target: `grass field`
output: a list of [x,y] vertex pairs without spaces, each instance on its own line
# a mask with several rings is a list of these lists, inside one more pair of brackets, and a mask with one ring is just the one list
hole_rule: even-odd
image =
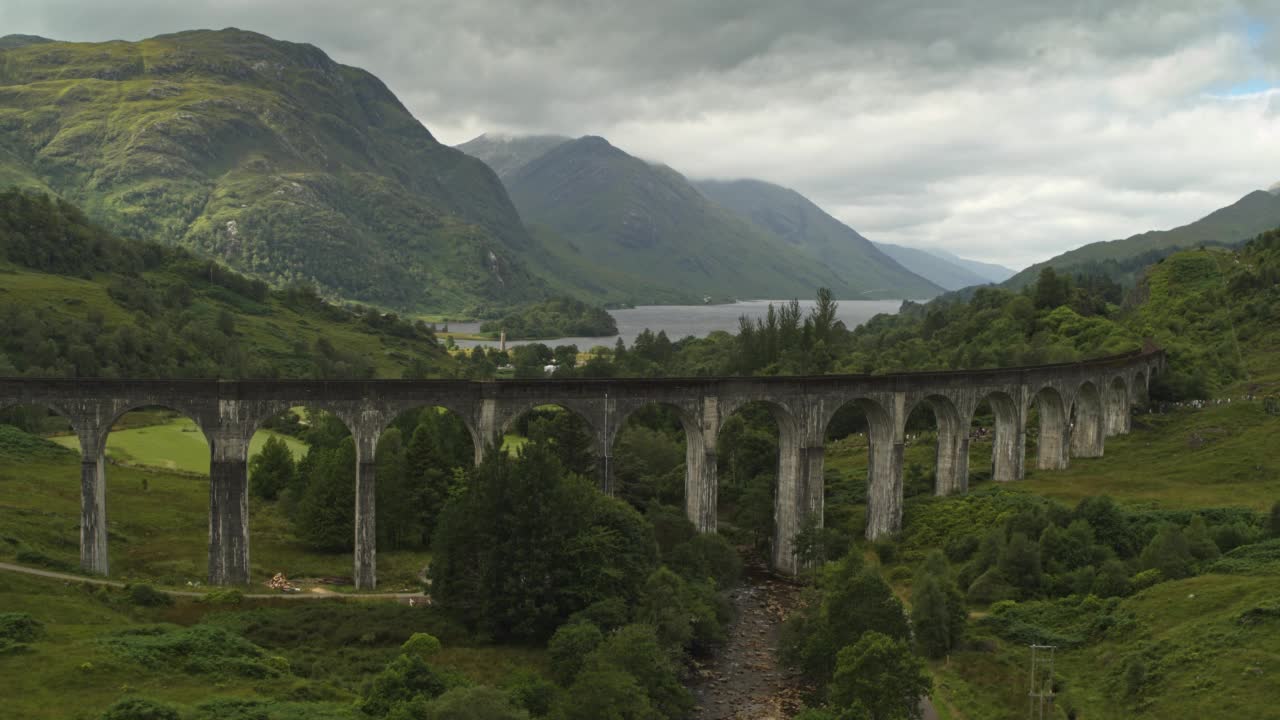
[[[1280,673],[1280,609],[1277,605],[1277,577],[1244,577],[1211,574],[1157,585],[1120,602],[1110,616],[1124,620],[1119,629],[1106,632],[1103,639],[1079,648],[1059,648],[1055,655],[1055,670],[1060,683],[1054,718],[1065,718],[1067,709],[1074,710],[1074,717],[1125,720],[1132,718],[1202,718],[1207,719],[1274,718],[1275,679]],[[1020,720],[1027,717],[1027,689],[1028,647],[993,638],[980,630],[976,632],[986,650],[963,650],[932,666],[937,686],[935,702],[953,707],[960,717],[984,720]],[[1139,692],[1130,695],[1125,685],[1125,670],[1134,659],[1141,659],[1147,670],[1147,679]],[[1241,622],[1249,611],[1262,617],[1256,622]]]
[[[115,465],[108,466],[106,491],[111,577],[180,586],[190,582],[203,582],[207,575],[208,480],[200,476],[153,468]],[[7,544],[9,557],[22,547],[39,552],[70,569],[78,566],[78,534],[80,503],[79,457],[73,452],[0,461],[0,534]],[[288,522],[276,504],[250,501],[250,540],[251,578],[259,584],[278,571],[293,577],[351,577],[352,555],[312,552],[294,539]],[[418,588],[417,574],[429,563],[429,552],[378,552],[379,588],[387,591]]]
[[[108,436],[105,450],[108,459],[121,464],[144,466],[208,475],[210,464],[209,448],[206,440],[193,421],[184,417],[174,417],[159,424],[113,430]],[[250,457],[255,456],[270,437],[274,436],[284,440],[297,460],[303,458],[308,450],[307,445],[292,437],[260,429],[252,438],[250,445]],[[78,451],[79,443],[74,435],[64,435],[51,438],[55,443]]]
[[[546,674],[546,654],[539,649],[482,645],[461,637],[428,608],[410,608],[379,601],[248,601],[234,607],[203,604],[179,597],[172,607],[148,608],[130,604],[121,591],[93,590],[51,579],[6,574],[0,586],[0,612],[26,612],[44,624],[45,635],[22,650],[0,654],[0,690],[4,699],[3,717],[30,720],[96,720],[111,703],[127,697],[142,696],[188,709],[214,697],[264,702],[256,714],[238,714],[234,717],[268,717],[281,720],[363,718],[353,705],[365,680],[397,655],[399,644],[413,632],[432,632],[445,639],[445,647],[431,659],[433,667],[460,675],[475,683],[496,683],[514,671]],[[198,623],[226,627],[242,633],[264,649],[266,656],[281,656],[289,670],[277,678],[194,671],[189,663],[203,654],[217,655],[219,647],[192,647],[172,666],[151,666],[115,651],[103,639],[128,630],[171,631]],[[253,631],[268,616],[270,632]]]

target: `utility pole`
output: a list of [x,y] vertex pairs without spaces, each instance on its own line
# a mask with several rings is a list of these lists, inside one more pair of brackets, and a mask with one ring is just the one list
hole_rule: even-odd
[[1031,657],[1029,695],[1029,720],[1043,720],[1047,717],[1052,718],[1055,694],[1053,688],[1055,646],[1034,644],[1030,645]]

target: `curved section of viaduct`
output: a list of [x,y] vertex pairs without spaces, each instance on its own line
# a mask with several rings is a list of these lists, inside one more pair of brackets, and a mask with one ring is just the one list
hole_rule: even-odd
[[121,414],[140,407],[164,406],[190,416],[206,435],[211,451],[209,533],[209,583],[242,584],[249,582],[248,485],[247,474],[249,440],[264,420],[297,405],[332,412],[352,430],[357,454],[354,579],[359,588],[375,588],[374,452],[380,435],[401,411],[437,405],[461,415],[475,440],[477,461],[521,414],[538,405],[556,404],[580,415],[593,430],[601,489],[612,494],[612,445],[629,414],[651,403],[675,407],[687,434],[686,512],[701,532],[716,531],[717,441],[721,422],[747,403],[763,402],[780,425],[773,562],[779,572],[795,573],[794,537],[809,516],[822,522],[824,441],[828,425],[838,409],[851,404],[865,412],[869,427],[867,536],[872,538],[899,531],[902,520],[904,424],[915,407],[926,404],[938,419],[937,494],[967,491],[969,427],[978,406],[986,400],[996,417],[992,475],[996,481],[1016,481],[1024,477],[1026,422],[1033,403],[1040,416],[1038,469],[1065,469],[1071,457],[1101,457],[1106,436],[1129,432],[1130,404],[1144,396],[1151,377],[1164,368],[1164,352],[1152,350],[1079,363],[1007,369],[861,376],[499,381],[284,381],[33,379],[0,379],[0,406],[39,404],[65,415],[77,433],[82,451],[81,566],[86,572],[108,574],[104,450],[107,433]]

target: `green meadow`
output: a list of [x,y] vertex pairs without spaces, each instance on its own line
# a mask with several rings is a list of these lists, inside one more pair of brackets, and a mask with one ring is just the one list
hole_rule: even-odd
[[[115,429],[107,436],[106,457],[114,463],[145,466],[204,475],[209,474],[210,458],[207,441],[194,422],[188,418],[176,417],[155,425]],[[306,444],[290,436],[260,429],[251,439],[250,456],[256,455],[270,437],[278,437],[286,443],[296,459],[304,458],[308,449]],[[72,434],[49,438],[60,445],[75,450],[79,448],[78,440]]]
[[[209,498],[207,450],[199,433],[182,431],[187,420],[112,432],[137,441],[125,446],[130,464],[108,463],[106,491],[111,575],[116,579],[182,587],[190,583],[202,583],[207,575],[207,518]],[[34,452],[29,448],[15,448],[0,439],[0,532],[13,553],[26,553],[52,568],[74,570],[78,565],[80,489],[78,452],[49,442]],[[349,553],[317,553],[298,542],[279,504],[252,500],[249,505],[251,576],[256,585],[280,571],[293,578],[351,577],[353,559]],[[430,553],[409,551],[378,552],[379,588],[389,591],[421,588],[418,575],[429,562]],[[295,453],[305,452],[306,446],[286,437]],[[255,446],[266,441],[261,431],[255,439]],[[353,589],[340,585],[332,587],[340,591]]]

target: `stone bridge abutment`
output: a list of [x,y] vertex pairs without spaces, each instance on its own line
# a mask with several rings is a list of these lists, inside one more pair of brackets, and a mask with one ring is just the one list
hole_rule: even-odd
[[402,411],[440,406],[462,418],[474,442],[476,463],[500,443],[502,433],[529,409],[554,404],[581,417],[592,433],[601,490],[613,493],[613,443],[630,414],[650,404],[675,408],[686,436],[685,513],[701,533],[717,530],[717,438],[724,419],[751,402],[765,403],[779,426],[779,452],[772,559],[776,571],[793,575],[798,569],[794,538],[810,517],[820,524],[823,517],[825,440],[831,420],[842,407],[855,406],[866,416],[868,431],[867,537],[877,538],[902,529],[904,430],[911,411],[922,404],[932,411],[938,427],[935,491],[942,496],[968,490],[970,425],[983,402],[994,414],[992,478],[1003,483],[1023,479],[1028,419],[1034,409],[1038,419],[1037,467],[1046,470],[1067,468],[1070,457],[1100,457],[1107,436],[1128,433],[1130,406],[1144,398],[1151,376],[1164,368],[1164,351],[1154,350],[1077,363],[1022,368],[861,376],[475,381],[349,381],[0,379],[0,406],[41,405],[67,417],[81,444],[81,566],[87,573],[108,574],[105,439],[115,420],[131,409],[162,405],[190,417],[204,433],[210,448],[209,583],[242,585],[250,581],[250,542],[248,516],[248,459],[250,437],[269,418],[295,405],[332,413],[350,429],[356,447],[355,489],[354,578],[358,588],[376,587],[375,464],[378,439]]

